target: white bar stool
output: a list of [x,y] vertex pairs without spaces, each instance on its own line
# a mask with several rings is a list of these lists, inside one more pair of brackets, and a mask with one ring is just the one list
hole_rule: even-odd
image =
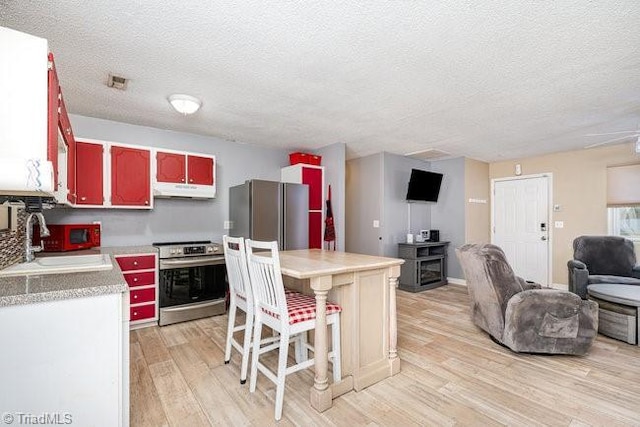
[[[285,379],[286,375],[314,365],[316,358],[297,357],[294,365],[287,367],[289,343],[294,334],[304,334],[315,329],[316,303],[313,297],[285,290],[282,279],[277,242],[260,242],[246,239],[246,248],[249,273],[255,307],[254,312],[255,318],[254,327],[253,356],[251,365],[250,392],[255,391],[258,370],[276,384],[275,419],[280,420],[282,415]],[[340,354],[340,306],[334,303],[326,302],[327,323],[332,329],[332,351],[328,354],[333,366],[333,378],[335,383],[341,379]],[[278,368],[276,374],[259,361],[260,355],[279,348]],[[280,334],[278,341],[266,345],[260,341],[263,324]],[[306,348],[313,351],[313,347],[305,343]]]

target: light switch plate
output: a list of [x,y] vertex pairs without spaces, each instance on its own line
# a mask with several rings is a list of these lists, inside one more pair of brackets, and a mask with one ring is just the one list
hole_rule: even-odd
[[379,225],[379,220],[373,220],[373,228],[379,228],[380,224]]
[[233,228],[233,222],[231,221],[224,221],[223,228],[223,229],[228,230]]

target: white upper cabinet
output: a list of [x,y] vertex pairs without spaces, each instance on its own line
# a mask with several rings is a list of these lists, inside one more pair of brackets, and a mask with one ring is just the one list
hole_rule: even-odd
[[49,193],[53,191],[53,168],[47,157],[48,95],[48,45],[47,40],[2,27],[0,29],[0,193],[9,194],[18,194],[22,192]]

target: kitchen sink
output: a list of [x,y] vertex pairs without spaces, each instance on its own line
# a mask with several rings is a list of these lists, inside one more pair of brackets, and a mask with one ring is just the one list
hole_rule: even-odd
[[5,277],[23,275],[52,274],[83,272],[112,270],[113,266],[109,254],[94,254],[92,255],[77,255],[57,256],[38,258],[34,261],[17,264],[6,268],[0,271],[0,277]]

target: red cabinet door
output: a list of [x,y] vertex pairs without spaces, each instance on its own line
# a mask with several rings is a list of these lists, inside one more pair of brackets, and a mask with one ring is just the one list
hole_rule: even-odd
[[60,90],[58,77],[55,68],[53,58],[53,54],[49,53],[48,58],[49,63],[48,78],[48,118],[47,141],[47,159],[52,162],[54,174],[54,190],[57,190],[58,184],[58,131],[59,99]]
[[117,146],[113,145],[111,149],[111,204],[115,206],[150,206],[150,151],[148,150]]
[[309,210],[323,210],[322,189],[322,169],[302,167],[302,183],[309,185]]
[[323,236],[322,235],[322,212],[309,212],[309,249],[321,249]]
[[75,145],[76,174],[77,180],[76,184],[77,204],[94,205],[103,205],[103,147],[101,144],[87,143],[78,141]]
[[58,126],[59,130],[67,149],[67,175],[66,179],[67,188],[69,191],[67,198],[72,203],[77,203],[76,182],[76,143],[62,94],[60,92],[59,99],[59,107]]
[[158,182],[177,183],[184,183],[186,179],[186,156],[182,154],[160,152],[158,151],[156,156],[157,168],[157,174],[156,178]]
[[188,180],[190,184],[205,185],[213,185],[214,181],[213,170],[214,164],[212,158],[188,155]]

